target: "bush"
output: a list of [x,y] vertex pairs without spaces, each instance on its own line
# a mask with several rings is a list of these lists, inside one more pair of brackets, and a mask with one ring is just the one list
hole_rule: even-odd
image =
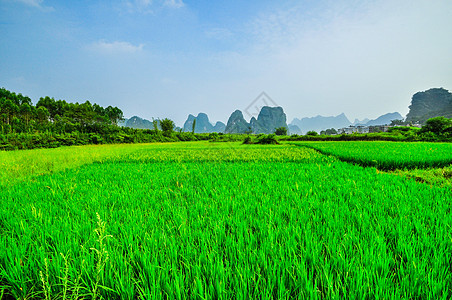
[[100,136],[96,134],[92,133],[90,135],[90,142],[93,144],[102,144],[103,142],[103,138]]
[[211,133],[209,135],[209,140],[215,141],[218,140],[219,136],[219,134],[215,132]]
[[305,134],[308,136],[316,136],[319,134],[315,131],[309,131]]
[[287,135],[287,128],[285,127],[280,127],[275,129],[275,134],[279,136],[283,136]]
[[190,132],[178,132],[180,133],[176,133],[176,137],[180,140],[178,141],[196,141],[197,139],[195,135]]
[[0,150],[4,150],[9,151],[16,150],[16,148],[10,144],[3,144],[5,145],[0,145]]
[[242,144],[253,144],[252,140],[250,136],[247,136],[244,140]]
[[270,135],[265,135],[258,140],[257,144],[273,144],[278,145],[279,143],[277,139],[275,134],[268,134]]
[[427,120],[425,125],[422,127],[421,132],[431,132],[435,134],[439,134],[446,130],[450,127],[452,126],[452,122],[450,119],[443,117],[436,117]]

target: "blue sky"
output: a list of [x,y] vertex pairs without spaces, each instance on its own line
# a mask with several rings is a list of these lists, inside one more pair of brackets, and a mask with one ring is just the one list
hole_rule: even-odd
[[269,1],[120,0],[98,1],[0,0],[0,35],[2,39],[0,50],[0,86],[29,96],[36,102],[40,97],[49,96],[74,102],[88,100],[105,106],[114,105],[122,109],[126,117],[137,115],[148,119],[170,117],[182,126],[188,114],[207,113],[212,121],[225,121],[235,109],[244,110],[263,90],[285,110],[289,121],[295,118],[345,113],[350,119],[374,118],[384,113],[397,111],[405,116],[412,96],[415,92],[441,86],[452,91],[452,0],[348,1],[343,0]]

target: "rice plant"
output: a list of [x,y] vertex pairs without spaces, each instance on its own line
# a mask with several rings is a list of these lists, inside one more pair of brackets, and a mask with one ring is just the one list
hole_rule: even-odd
[[315,149],[320,152],[325,154],[332,155],[343,161],[354,163],[364,166],[371,166],[383,170],[408,169],[440,168],[448,166],[452,164],[452,144],[448,143],[430,143],[418,142],[414,143],[402,142],[386,142],[376,141],[368,142],[364,141],[352,142],[292,142],[292,144],[298,145]]
[[452,298],[452,274],[450,270],[452,247],[452,217],[450,213],[452,194],[451,189],[427,185],[376,170],[346,163],[307,148],[288,145],[270,146],[211,143],[142,145],[111,157],[24,180],[2,189],[0,199],[0,295],[14,299],[312,299],[446,299]]

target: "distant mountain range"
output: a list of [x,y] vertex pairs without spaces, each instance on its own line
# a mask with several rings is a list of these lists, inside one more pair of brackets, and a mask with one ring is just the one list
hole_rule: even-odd
[[[332,128],[336,129],[355,125],[374,126],[390,124],[392,120],[403,120],[403,117],[397,112],[385,114],[373,120],[365,119],[361,120],[355,119],[353,123],[348,119],[344,113],[334,116],[323,116],[296,118],[289,124],[286,123],[286,115],[281,107],[273,107],[263,106],[257,118],[253,117],[248,123],[240,110],[234,111],[229,118],[227,124],[219,121],[214,124],[211,123],[206,113],[199,113],[196,117],[190,114],[184,124],[182,130],[187,132],[191,132],[195,122],[195,133],[209,133],[213,132],[226,133],[273,133],[277,127],[287,127],[289,134],[304,134],[309,131],[314,131],[318,132]],[[444,116],[452,119],[452,93],[442,88],[434,88],[423,92],[419,92],[413,95],[406,122],[414,123],[417,122],[424,123],[427,119],[438,116]],[[154,129],[154,125],[151,121],[135,116],[131,118],[123,120],[119,125],[133,128],[146,129]]]
[[[239,110],[234,111],[228,119],[227,125],[219,121],[212,125],[206,113],[199,113],[196,117],[190,114],[181,129],[186,132],[191,132],[193,129],[193,124],[195,121],[195,133],[210,133],[214,132],[223,133],[251,133],[255,134],[264,133],[266,134],[273,133],[277,127],[287,127],[289,134],[302,134],[312,130],[318,132],[331,128],[337,129],[351,125],[364,125],[369,126],[389,124],[393,120],[403,118],[399,113],[389,113],[372,120],[366,119],[362,121],[356,120],[352,124],[344,114],[336,116],[325,117],[320,115],[315,117],[298,119],[296,118],[288,125],[286,122],[286,115],[281,107],[273,107],[263,106],[257,118],[252,117],[249,123],[244,118],[243,113]],[[124,120],[118,125],[138,129],[154,129],[153,122],[134,115],[132,118]],[[157,125],[160,130],[160,121],[157,119]]]
[[344,113],[336,116],[331,116],[327,117],[318,115],[320,116],[299,119],[295,118],[290,124],[292,126],[297,126],[304,134],[309,131],[314,131],[319,132],[328,129],[333,128],[337,129],[347,127],[351,125],[359,125],[370,126],[385,125],[390,124],[392,120],[403,120],[403,117],[397,112],[393,113],[389,113],[381,116],[374,120],[365,119],[360,122],[357,118],[352,124]]
[[366,124],[366,123],[370,121],[370,119],[366,118],[362,120],[356,119],[355,120],[352,125]]
[[351,123],[344,113],[341,114],[336,116],[331,116],[327,117],[319,115],[315,117],[306,117],[300,119],[296,118],[289,124],[296,126],[300,129],[303,134],[309,131],[313,131],[320,132],[320,131],[332,128],[341,128],[349,126]]
[[368,121],[367,123],[361,125],[370,126],[387,125],[391,124],[391,121],[396,120],[403,120],[403,117],[397,112],[393,112],[395,113],[388,113],[377,118],[378,119]]

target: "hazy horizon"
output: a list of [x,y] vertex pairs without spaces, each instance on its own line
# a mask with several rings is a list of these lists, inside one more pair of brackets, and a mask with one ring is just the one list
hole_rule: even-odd
[[[294,119],[298,119],[300,120],[304,118],[308,118],[325,117],[337,117],[343,114],[344,114],[347,119],[352,123],[353,123],[357,120],[349,118],[346,113],[340,113],[336,115],[323,115],[307,116],[295,117],[291,119],[287,119],[287,123],[288,125],[293,122]],[[218,122],[222,122],[226,125],[228,121],[229,117],[225,120],[212,120],[209,114],[205,113],[208,117],[211,124],[214,125]],[[257,120],[257,113],[249,114],[247,114],[242,111],[245,121],[250,122],[251,117],[255,117]],[[395,113],[399,113],[397,112],[388,112],[381,115],[376,116],[376,117],[359,119],[359,121],[364,121],[367,119],[370,121],[387,114]],[[151,119],[147,119],[142,117],[138,115],[134,115],[129,117],[125,117],[126,120],[130,119],[134,117],[138,117],[145,120],[152,121],[152,117]],[[183,128],[186,120],[185,120],[180,124],[176,124],[176,126]],[[189,115],[194,115],[192,116],[197,117],[199,113],[203,113],[205,112],[200,112],[195,114],[191,113],[192,114],[187,114],[187,120]],[[284,112],[287,117],[287,113],[284,109]],[[229,114],[232,115],[233,111]],[[403,119],[404,118],[406,117],[402,115]]]
[[232,112],[237,109],[245,111],[261,92],[266,92],[277,105],[283,107],[289,123],[295,118],[345,114],[350,121],[375,118],[386,113],[397,112],[406,117],[412,94],[439,86],[452,91],[452,1],[391,1],[385,0],[363,1],[273,1],[267,0],[242,2],[235,0],[220,4],[211,1],[167,0],[67,1],[35,0],[0,0],[0,32],[5,42],[0,51],[0,86],[30,96],[35,104],[39,97],[48,96],[73,102],[90,100],[103,106],[111,105],[120,107],[127,119],[135,115],[147,119],[169,117],[181,127],[189,114],[206,113],[212,123],[219,121],[226,122]]

